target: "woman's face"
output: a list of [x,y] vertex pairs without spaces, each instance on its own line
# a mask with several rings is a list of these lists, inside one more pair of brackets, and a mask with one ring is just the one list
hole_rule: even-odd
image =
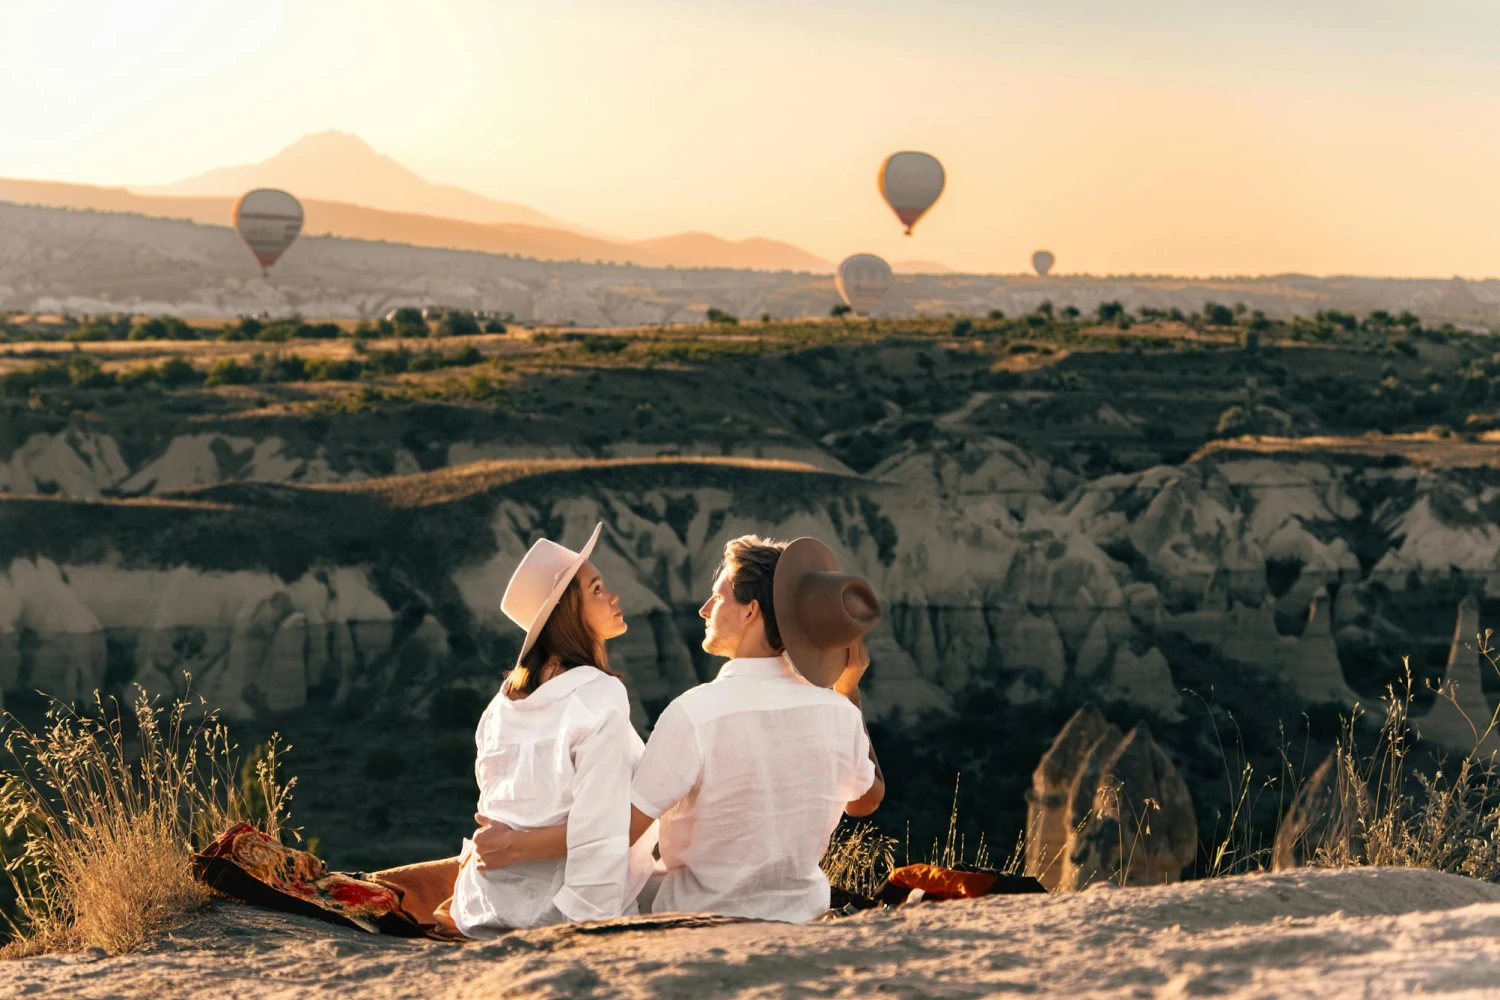
[[618,595],[606,589],[601,575],[591,562],[586,562],[577,574],[580,586],[582,618],[591,631],[602,641],[609,640],[625,633],[628,627],[618,604]]

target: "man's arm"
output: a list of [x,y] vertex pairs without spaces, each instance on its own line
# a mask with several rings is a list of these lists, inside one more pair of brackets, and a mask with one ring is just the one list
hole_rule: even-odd
[[[858,798],[846,804],[845,813],[852,817],[865,817],[876,811],[883,800],[886,788],[879,762],[872,743],[869,752],[869,758],[874,768],[874,780],[869,789]],[[866,735],[868,739],[868,729]]]
[[656,820],[642,812],[638,807],[632,805],[631,810],[630,833],[629,832],[630,842],[633,846]]
[[561,859],[567,855],[567,824],[529,830],[516,830],[503,823],[492,821],[477,812],[474,819],[479,826],[472,838],[479,856],[477,869],[482,871],[507,867],[524,862]]
[[[858,684],[870,663],[868,649],[861,638],[849,648],[846,668],[833,686],[834,690],[848,698],[855,707],[862,709],[862,701]],[[873,745],[869,740],[867,725],[864,731],[865,741],[869,746],[868,755],[874,769],[874,778],[872,784],[862,795],[846,804],[845,812],[852,817],[870,816],[877,809],[883,800],[886,788],[881,769]]]

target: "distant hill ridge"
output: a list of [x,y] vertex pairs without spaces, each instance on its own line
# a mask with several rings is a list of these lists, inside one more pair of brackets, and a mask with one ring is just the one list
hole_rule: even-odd
[[0,201],[54,208],[91,209],[228,226],[234,198],[253,187],[279,187],[296,194],[307,212],[304,233],[445,249],[467,250],[566,261],[633,263],[641,266],[720,267],[757,270],[830,272],[833,264],[788,243],[761,238],[732,241],[708,233],[691,232],[632,242],[610,239],[560,221],[524,205],[490,199],[454,186],[430,182],[350,134],[333,131],[307,136],[260,164],[217,169],[165,187],[134,189],[0,178]]

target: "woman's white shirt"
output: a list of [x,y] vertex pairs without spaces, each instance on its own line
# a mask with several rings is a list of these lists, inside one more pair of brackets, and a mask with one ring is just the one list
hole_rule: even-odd
[[653,868],[654,831],[629,845],[631,777],[645,747],[629,721],[628,693],[620,681],[591,666],[579,666],[551,678],[525,699],[511,700],[502,689],[485,709],[476,734],[480,814],[521,831],[567,823],[567,857],[478,871],[478,856],[471,839],[464,842],[451,912],[458,929],[468,937],[486,937],[502,930],[571,921],[606,919],[637,911],[635,899]]

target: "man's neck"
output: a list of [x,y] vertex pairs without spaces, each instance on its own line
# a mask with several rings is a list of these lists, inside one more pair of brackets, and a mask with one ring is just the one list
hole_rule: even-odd
[[748,635],[743,638],[736,648],[733,655],[733,659],[764,658],[773,658],[781,655],[780,651],[772,648],[766,640],[763,633]]

